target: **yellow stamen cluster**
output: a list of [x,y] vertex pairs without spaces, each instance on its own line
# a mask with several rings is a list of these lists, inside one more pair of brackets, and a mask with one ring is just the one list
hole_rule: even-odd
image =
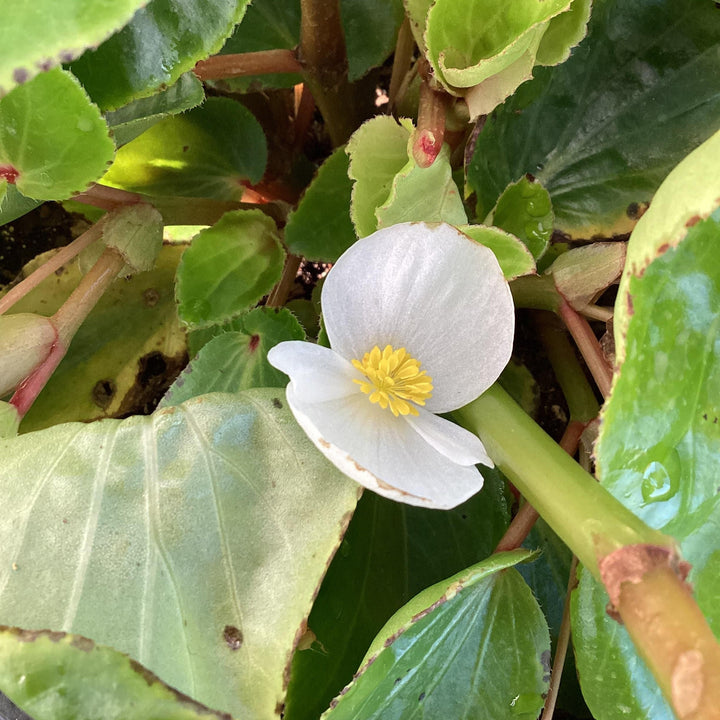
[[403,347],[395,351],[391,345],[387,345],[382,352],[377,345],[369,353],[365,353],[362,362],[353,359],[351,363],[367,377],[369,381],[353,380],[359,385],[362,392],[368,395],[371,402],[378,404],[384,409],[389,407],[394,415],[419,415],[418,410],[411,403],[422,405],[432,394],[432,379],[426,372],[420,370],[420,362],[411,357]]

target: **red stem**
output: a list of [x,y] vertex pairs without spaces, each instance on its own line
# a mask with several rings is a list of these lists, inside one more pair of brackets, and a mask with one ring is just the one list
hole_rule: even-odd
[[274,49],[262,51],[238,54],[215,55],[197,63],[193,71],[200,80],[208,80],[277,73],[290,73],[301,74],[303,69],[293,51],[286,49]]

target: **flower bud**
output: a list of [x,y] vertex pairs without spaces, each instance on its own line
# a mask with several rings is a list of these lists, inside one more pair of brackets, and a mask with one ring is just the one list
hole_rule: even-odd
[[57,332],[50,318],[28,313],[19,313],[0,316],[0,398],[14,390],[18,384],[33,372],[48,356],[53,345],[57,340]]

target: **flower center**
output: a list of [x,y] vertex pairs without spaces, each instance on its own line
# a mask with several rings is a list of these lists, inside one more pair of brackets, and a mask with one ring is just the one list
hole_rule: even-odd
[[382,352],[377,345],[369,353],[365,353],[362,362],[354,359],[352,361],[353,366],[362,372],[369,381],[353,380],[359,385],[362,392],[369,396],[370,401],[378,404],[384,409],[389,407],[394,415],[419,415],[418,410],[410,402],[423,406],[432,393],[432,379],[426,372],[420,370],[420,362],[410,356],[403,347],[395,351],[391,345],[387,345]]

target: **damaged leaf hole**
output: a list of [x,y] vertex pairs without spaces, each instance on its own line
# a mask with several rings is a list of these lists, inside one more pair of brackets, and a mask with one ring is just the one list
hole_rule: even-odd
[[97,382],[91,391],[91,395],[93,403],[102,409],[106,409],[111,403],[117,392],[117,385],[112,379],[104,379]]
[[223,631],[223,638],[228,647],[233,651],[236,651],[240,649],[243,643],[244,638],[241,630],[233,626],[227,625]]

